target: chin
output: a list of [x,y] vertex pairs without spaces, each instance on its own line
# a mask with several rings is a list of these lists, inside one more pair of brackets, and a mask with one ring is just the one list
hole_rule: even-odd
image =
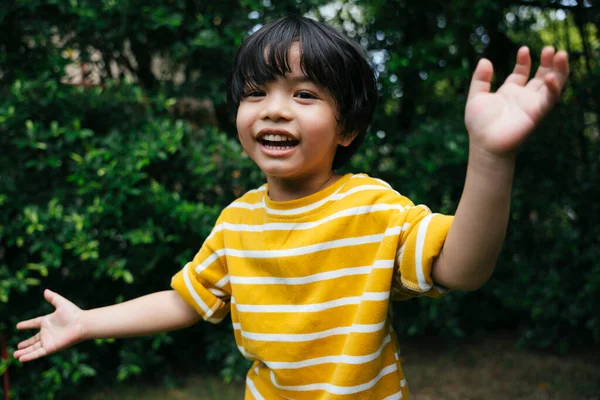
[[268,177],[282,179],[292,179],[298,176],[296,175],[293,171],[278,169],[261,169],[266,176]]
[[265,162],[261,163],[257,163],[257,164],[263,173],[268,176],[279,178],[291,178],[297,175],[298,168],[294,166],[288,165],[281,165],[281,163],[274,162]]

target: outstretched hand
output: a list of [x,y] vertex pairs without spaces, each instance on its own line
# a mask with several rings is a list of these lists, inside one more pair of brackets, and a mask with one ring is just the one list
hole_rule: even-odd
[[540,65],[534,77],[530,80],[531,60],[528,47],[521,47],[518,52],[516,64],[512,73],[495,93],[490,92],[493,68],[489,60],[483,59],[478,63],[471,82],[465,113],[465,121],[470,137],[471,143],[497,156],[514,155],[519,146],[527,137],[535,127],[551,109],[558,99],[568,76],[569,70],[567,53],[563,51],[555,52],[554,48],[546,47],[542,50]]
[[76,344],[84,339],[84,331],[82,323],[82,317],[83,311],[74,304],[58,294],[46,289],[44,292],[44,298],[55,307],[55,311],[51,314],[20,322],[17,325],[17,329],[21,330],[26,329],[39,329],[38,333],[30,338],[19,343],[18,349],[13,356],[23,362],[30,361],[50,354],[69,347]]

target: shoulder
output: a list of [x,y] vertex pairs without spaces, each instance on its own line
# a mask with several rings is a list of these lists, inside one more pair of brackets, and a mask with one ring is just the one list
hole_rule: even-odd
[[235,220],[245,215],[247,216],[248,211],[256,210],[264,208],[264,197],[266,194],[267,188],[266,183],[258,188],[250,190],[232,202],[226,207],[222,211],[219,219],[221,222]]
[[384,180],[373,177],[363,173],[353,174],[344,186],[341,192],[349,195],[351,194],[361,202],[369,204],[378,203],[391,203],[405,205],[409,206],[413,204],[408,198],[402,195],[397,191],[388,183]]
[[252,204],[258,202],[263,201],[265,195],[267,191],[267,185],[266,183],[255,189],[249,190],[237,199],[230,204],[227,208],[234,207],[242,203]]
[[390,184],[385,181],[381,179],[370,176],[364,173],[357,173],[355,174],[348,174],[349,178],[345,186],[351,188],[358,187],[362,187],[366,189],[378,190],[383,191],[393,191],[397,193]]

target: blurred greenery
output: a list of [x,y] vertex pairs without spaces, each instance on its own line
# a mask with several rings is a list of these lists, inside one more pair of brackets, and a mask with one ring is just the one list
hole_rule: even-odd
[[[388,181],[403,194],[440,212],[453,213],[461,194],[468,147],[462,114],[470,76],[479,57],[492,59],[498,82],[510,73],[518,46],[528,44],[535,56],[548,43],[570,52],[572,75],[561,102],[522,149],[517,167],[510,225],[504,250],[492,280],[480,292],[452,294],[438,301],[422,300],[393,304],[398,332],[405,337],[435,333],[448,338],[470,336],[505,328],[519,330],[521,344],[565,353],[572,348],[600,344],[600,202],[600,138],[597,94],[600,89],[599,11],[594,1],[462,0],[447,2],[391,0],[351,1],[242,0],[231,2],[188,0],[7,0],[0,9],[0,314],[0,330],[7,336],[10,353],[25,335],[15,330],[16,321],[52,311],[42,298],[42,288],[50,287],[87,309],[168,288],[170,276],[194,254],[210,231],[219,211],[237,196],[263,182],[261,172],[243,155],[225,99],[225,80],[234,52],[243,39],[263,23],[286,14],[307,14],[339,27],[367,49],[379,74],[380,102],[366,143],[345,171],[364,172]],[[247,366],[234,345],[229,323],[217,325],[199,324],[182,332],[120,341],[106,340],[91,342],[23,367],[11,357],[0,362],[0,372],[10,370],[13,399],[45,399],[74,397],[86,385],[144,378],[169,383],[170,377],[201,367],[230,381],[242,380]]]

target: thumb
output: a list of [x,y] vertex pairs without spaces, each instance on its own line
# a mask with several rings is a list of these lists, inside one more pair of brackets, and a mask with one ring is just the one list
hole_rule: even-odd
[[48,289],[47,288],[44,292],[44,298],[51,304],[56,308],[62,303],[66,302],[70,302],[68,300],[57,293],[52,291]]
[[470,86],[469,91],[469,98],[479,93],[485,93],[490,92],[491,86],[491,82],[493,75],[493,66],[491,62],[483,57],[478,63],[473,75]]

